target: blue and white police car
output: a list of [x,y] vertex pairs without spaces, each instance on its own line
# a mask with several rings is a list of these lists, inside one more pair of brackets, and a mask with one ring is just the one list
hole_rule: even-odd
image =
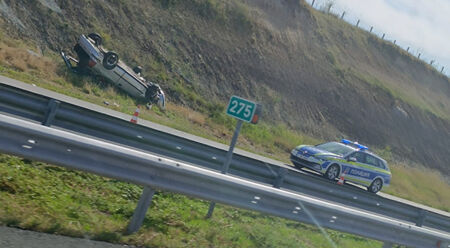
[[391,180],[391,173],[386,161],[375,154],[369,151],[368,147],[345,139],[340,142],[329,142],[313,146],[305,145],[301,145],[292,150],[290,158],[295,167],[300,168],[306,167],[321,173],[326,178],[330,180],[334,180],[342,177],[345,181],[349,181],[367,187],[369,192],[376,193],[381,190],[383,186],[385,187],[389,185]]

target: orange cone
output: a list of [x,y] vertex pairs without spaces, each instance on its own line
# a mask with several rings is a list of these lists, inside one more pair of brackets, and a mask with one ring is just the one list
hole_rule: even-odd
[[137,124],[138,118],[138,116],[140,112],[140,106],[138,105],[130,121],[132,123]]
[[343,185],[344,183],[344,174],[343,172],[339,178],[338,182],[336,183],[339,185]]

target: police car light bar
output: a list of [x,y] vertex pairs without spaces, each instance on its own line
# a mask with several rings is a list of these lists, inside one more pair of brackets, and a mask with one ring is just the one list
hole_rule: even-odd
[[346,139],[342,139],[341,142],[341,143],[346,144],[359,148],[361,150],[367,150],[370,149],[366,146],[362,145],[357,142],[353,142]]

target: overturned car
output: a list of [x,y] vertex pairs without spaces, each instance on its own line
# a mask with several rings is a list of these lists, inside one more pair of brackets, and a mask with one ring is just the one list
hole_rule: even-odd
[[77,73],[91,73],[103,77],[108,81],[126,92],[137,99],[145,101],[148,107],[155,103],[163,109],[165,106],[165,97],[164,93],[159,85],[146,80],[141,74],[142,68],[138,66],[132,69],[120,60],[118,54],[112,51],[106,50],[102,45],[102,37],[94,32],[86,36],[83,33],[74,47],[74,50],[78,56],[78,60],[68,55],[61,51],[61,55],[69,69]]

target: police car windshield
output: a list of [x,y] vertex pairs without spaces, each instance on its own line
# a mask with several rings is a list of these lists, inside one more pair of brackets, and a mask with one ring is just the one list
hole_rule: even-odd
[[352,148],[340,143],[336,142],[327,142],[329,143],[325,143],[317,145],[316,144],[316,148],[327,151],[331,153],[337,154],[342,156],[351,152],[355,150],[355,149]]

